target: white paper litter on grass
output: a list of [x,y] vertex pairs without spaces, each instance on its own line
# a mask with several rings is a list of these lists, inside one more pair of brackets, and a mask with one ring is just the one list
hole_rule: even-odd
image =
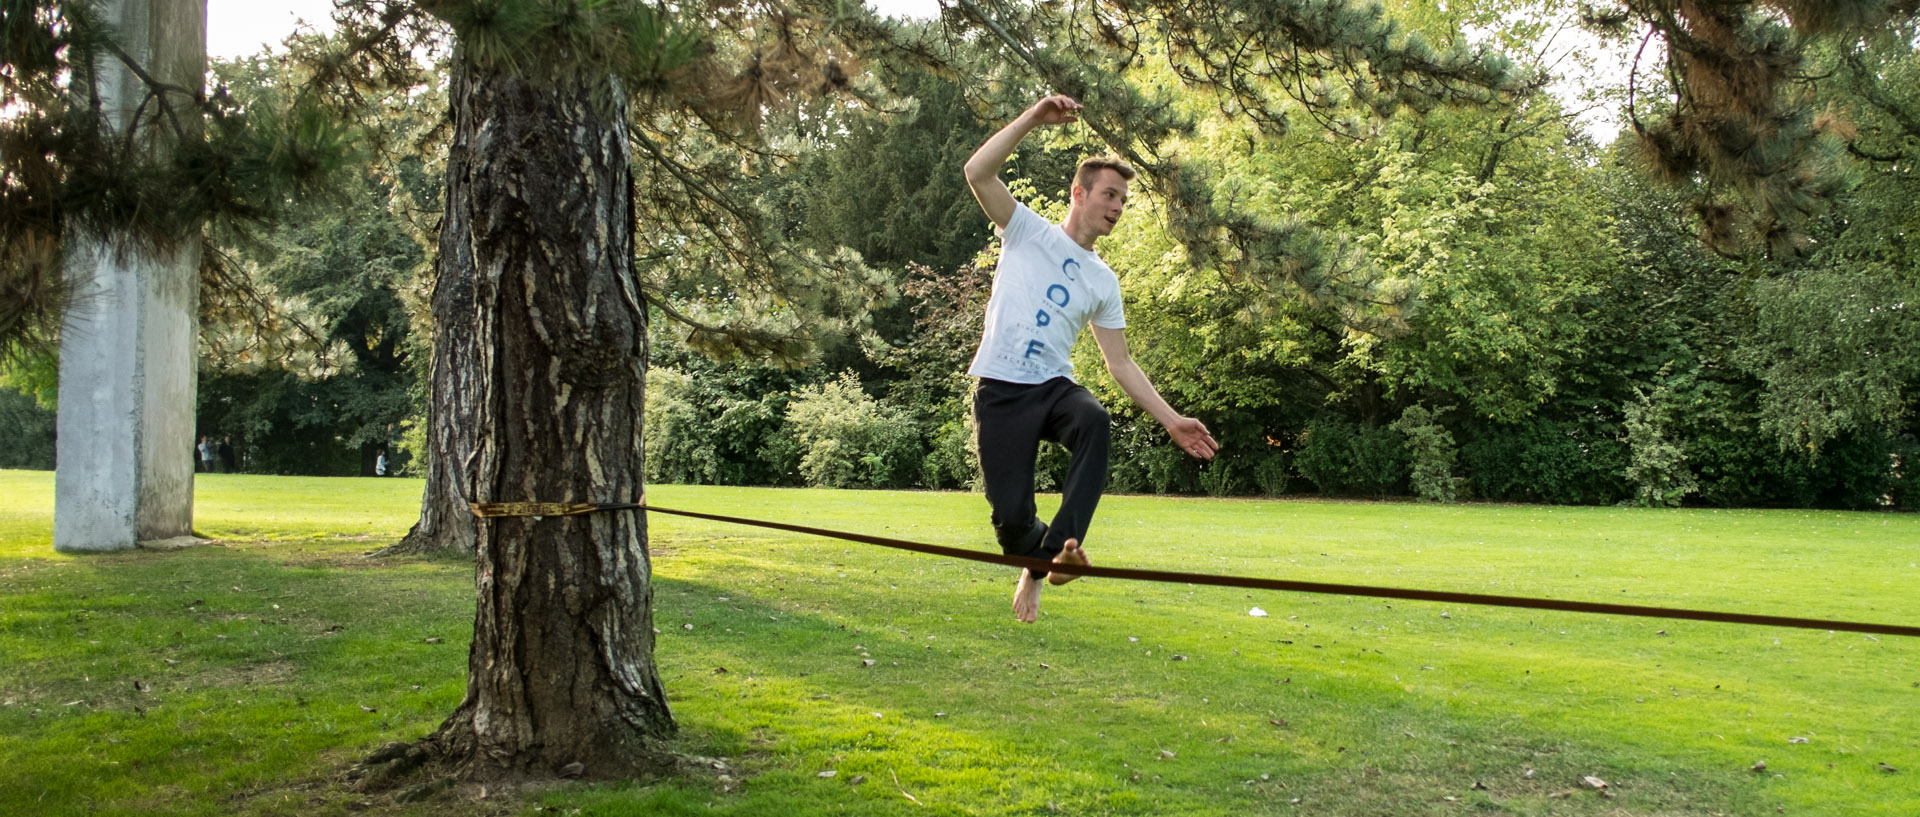
[[1267,617],[1269,613],[1258,607],[1253,607],[1248,614],[1252,617]]

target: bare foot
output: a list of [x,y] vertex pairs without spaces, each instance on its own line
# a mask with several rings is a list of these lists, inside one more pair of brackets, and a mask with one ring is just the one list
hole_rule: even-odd
[[[1053,563],[1060,565],[1090,565],[1090,561],[1076,539],[1067,539],[1062,552],[1053,559]],[[1054,585],[1062,585],[1075,580],[1080,576],[1064,573],[1056,570],[1051,572],[1048,577],[1048,582]]]
[[1020,578],[1013,600],[1013,608],[1017,618],[1024,623],[1034,623],[1037,619],[1042,583],[1029,571],[1023,568],[1020,572]]

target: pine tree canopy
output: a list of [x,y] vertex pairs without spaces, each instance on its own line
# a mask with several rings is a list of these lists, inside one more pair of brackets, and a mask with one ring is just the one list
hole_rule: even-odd
[[[1588,13],[1591,27],[1614,37],[1640,39],[1641,54],[1656,37],[1666,48],[1665,68],[1646,69],[1636,63],[1627,113],[1647,167],[1670,182],[1693,189],[1704,241],[1717,250],[1731,253],[1758,246],[1777,256],[1792,256],[1807,249],[1806,225],[1845,187],[1843,155],[1855,132],[1843,112],[1813,106],[1811,84],[1835,70],[1835,54],[1856,53],[1866,41],[1891,35],[1890,21],[1910,19],[1920,6],[1911,0],[1845,0],[1841,2],[1721,0],[1621,0]],[[1653,90],[1642,98],[1641,82]]]
[[[76,234],[110,238],[124,249],[156,250],[204,239],[211,231],[243,236],[299,202],[322,196],[325,177],[354,154],[353,132],[301,89],[289,89],[284,97],[243,105],[224,93],[160,82],[115,42],[115,33],[85,0],[0,0],[0,357],[13,357],[31,348],[44,350],[55,338],[67,291],[62,275],[65,247]],[[119,101],[132,115],[119,122],[107,111],[96,82],[107,65],[123,65],[142,81],[133,98]],[[221,267],[221,254],[206,251],[203,256],[203,288],[227,289],[244,284]]]
[[[1174,105],[1172,90],[1140,81],[1139,68],[1162,63],[1229,117],[1245,119],[1275,138],[1304,122],[1337,137],[1360,138],[1382,118],[1458,105],[1504,105],[1538,91],[1545,78],[1482,48],[1431,43],[1372,4],[1324,0],[1126,0],[1067,5],[991,0],[945,0],[938,23],[901,25],[843,0],[665,3],[630,0],[341,0],[338,37],[302,50],[304,81],[270,104],[239,104],[224,94],[149,82],[130,133],[110,133],[87,90],[91,66],[127,59],[84,2],[0,0],[0,111],[0,198],[0,352],[53,336],[61,298],[61,247],[77,229],[163,246],[212,229],[242,231],[322,192],[321,179],[370,134],[346,127],[367,95],[425,83],[436,56],[526,78],[587,76],[626,100],[635,154],[641,288],[650,302],[691,327],[690,342],[713,353],[807,360],[822,337],[860,335],[864,313],[893,297],[889,283],[853,254],[801,250],[759,200],[759,177],[790,164],[806,133],[848,108],[898,106],[862,67],[873,60],[915,63],[972,79],[975,112],[991,120],[1047,90],[1080,97],[1096,142],[1140,167],[1194,264],[1221,268],[1242,285],[1324,306],[1351,330],[1380,333],[1402,325],[1415,288],[1381,276],[1336,237],[1234,207],[1207,166],[1177,153],[1197,116]],[[1841,113],[1807,107],[1804,83],[1847,54],[1846,44],[1914,12],[1914,0],[1677,3],[1622,0],[1588,15],[1591,25],[1619,36],[1660,37],[1670,55],[1663,77],[1642,70],[1629,114],[1650,165],[1693,189],[1708,241],[1728,250],[1756,240],[1781,253],[1803,244],[1801,227],[1845,182],[1838,163],[1852,130]],[[239,286],[207,252],[209,288]]]
[[1353,328],[1374,332],[1394,327],[1412,294],[1404,282],[1382,281],[1360,257],[1301,225],[1250,216],[1216,202],[1207,168],[1172,156],[1172,142],[1195,127],[1193,116],[1175,112],[1165,90],[1139,87],[1127,72],[1149,60],[1168,60],[1188,83],[1217,93],[1221,108],[1281,135],[1299,117],[1352,137],[1374,118],[1450,104],[1488,104],[1525,92],[1528,82],[1497,55],[1432,45],[1403,31],[1376,6],[1335,1],[1120,2],[1073,7],[978,0],[954,0],[943,26],[900,26],[840,0],[674,4],[602,0],[342,0],[336,11],[340,35],[299,55],[309,78],[277,107],[242,108],[220,93],[206,99],[186,89],[149,88],[155,110],[136,125],[156,135],[187,111],[195,128],[166,136],[177,148],[157,162],[103,131],[60,79],[64,67],[113,56],[111,40],[80,5],[8,0],[6,63],[23,81],[8,85],[9,102],[31,113],[8,122],[9,184],[6,284],[22,305],[0,328],[38,325],[38,331],[9,330],[0,340],[47,336],[58,309],[58,249],[67,230],[111,226],[159,242],[209,220],[242,224],[266,218],[348,148],[347,130],[332,123],[362,118],[365,94],[424,82],[422,56],[445,52],[477,68],[529,78],[584,76],[626,99],[635,152],[642,291],[664,313],[691,326],[690,343],[711,352],[805,361],[824,337],[859,335],[866,313],[894,296],[887,281],[851,253],[799,250],[757,200],[757,178],[793,159],[785,137],[845,106],[893,105],[861,68],[864,59],[903,60],[993,79],[977,105],[987,117],[1045,88],[1083,97],[1102,142],[1146,171],[1195,263],[1223,266],[1259,289],[1285,289],[1334,310]]
[[1385,331],[1397,325],[1413,294],[1405,281],[1386,281],[1340,242],[1297,224],[1247,215],[1215,201],[1208,169],[1173,156],[1174,142],[1196,125],[1192,115],[1175,112],[1166,90],[1140,87],[1128,72],[1153,60],[1170,60],[1188,84],[1215,92],[1227,114],[1248,116],[1277,136],[1300,118],[1351,139],[1379,118],[1452,104],[1495,104],[1524,94],[1538,84],[1495,54],[1458,47],[1439,48],[1403,30],[1377,6],[1339,2],[1123,2],[1073,7],[978,0],[954,0],[938,25],[880,20],[862,6],[833,0],[756,3],[557,2],[553,0],[348,0],[339,5],[344,50],[320,64],[350,84],[392,82],[426,30],[451,31],[452,58],[485,70],[525,76],[589,76],[626,96],[635,161],[638,270],[644,296],[670,318],[689,326],[688,344],[722,357],[741,354],[793,362],[810,359],[824,338],[862,336],[866,313],[894,297],[890,283],[853,253],[804,250],[788,238],[783,218],[762,205],[760,179],[790,165],[813,133],[853,107],[898,107],[861,67],[871,60],[891,60],[984,80],[972,105],[989,119],[1047,89],[1080,96],[1104,145],[1145,170],[1197,264],[1222,265],[1250,285],[1323,304],[1354,330]]
[[1405,111],[1416,115],[1444,106],[1504,104],[1537,90],[1545,78],[1517,68],[1501,54],[1462,45],[1440,47],[1402,28],[1378,5],[1317,0],[1217,0],[1213,2],[1118,2],[1073,6],[982,0],[952,0],[945,54],[961,52],[956,32],[986,41],[998,64],[955,66],[1022,87],[1067,93],[1086,105],[1083,117],[1102,145],[1141,169],[1151,190],[1166,201],[1170,231],[1186,248],[1193,266],[1221,268],[1235,282],[1273,296],[1300,298],[1329,311],[1350,331],[1376,333],[1400,330],[1416,293],[1410,281],[1388,279],[1342,241],[1290,220],[1253,213],[1219,198],[1217,174],[1203,163],[1178,155],[1178,142],[1198,125],[1195,115],[1177,109],[1170,89],[1146,86],[1136,78],[1139,68],[1156,61],[1169,65],[1189,90],[1213,96],[1224,116],[1250,118],[1270,137],[1284,136],[1299,118],[1338,137],[1360,138],[1377,122]]

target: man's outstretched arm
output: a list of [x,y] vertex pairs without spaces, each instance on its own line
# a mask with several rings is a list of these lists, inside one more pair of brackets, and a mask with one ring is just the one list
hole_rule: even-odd
[[1109,372],[1125,393],[1165,427],[1176,444],[1185,453],[1203,460],[1211,460],[1220,446],[1200,420],[1179,414],[1164,400],[1132,357],[1123,330],[1093,326],[1092,330]]
[[1005,228],[1015,211],[1016,203],[1006,185],[998,176],[1000,169],[1029,132],[1040,126],[1075,123],[1080,104],[1065,95],[1054,95],[1042,99],[984,142],[964,165],[965,177],[978,202],[997,228]]

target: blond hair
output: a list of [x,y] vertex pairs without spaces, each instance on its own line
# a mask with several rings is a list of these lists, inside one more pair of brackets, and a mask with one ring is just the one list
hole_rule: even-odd
[[1129,182],[1137,176],[1137,171],[1125,161],[1113,156],[1092,156],[1084,159],[1080,162],[1073,179],[1073,186],[1085,189],[1092,178],[1102,170],[1113,170],[1124,180]]

